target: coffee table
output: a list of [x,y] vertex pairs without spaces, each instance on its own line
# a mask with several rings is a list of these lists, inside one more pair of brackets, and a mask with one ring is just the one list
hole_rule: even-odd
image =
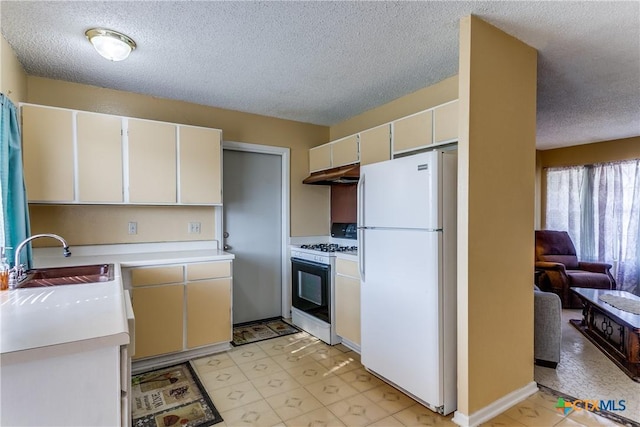
[[599,299],[603,295],[613,295],[640,301],[640,297],[624,291],[608,290],[585,288],[570,288],[579,297],[583,305],[582,320],[571,320],[572,324],[579,330],[627,374],[633,381],[640,382],[640,316],[627,311],[621,310]]

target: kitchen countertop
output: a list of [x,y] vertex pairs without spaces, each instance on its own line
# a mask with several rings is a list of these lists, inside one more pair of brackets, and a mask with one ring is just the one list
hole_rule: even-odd
[[73,348],[84,349],[90,347],[117,346],[129,343],[129,339],[120,267],[129,267],[188,262],[198,262],[233,259],[235,255],[218,250],[216,244],[163,244],[109,245],[90,247],[70,247],[73,254],[69,259],[62,257],[61,248],[34,249],[34,268],[100,264],[115,264],[115,280],[89,284],[19,289],[0,292],[0,350],[3,364],[24,361],[28,359],[47,357],[60,352],[70,352]]

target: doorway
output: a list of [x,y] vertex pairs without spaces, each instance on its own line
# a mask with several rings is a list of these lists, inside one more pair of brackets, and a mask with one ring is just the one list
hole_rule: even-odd
[[223,147],[223,233],[224,250],[235,255],[233,273],[233,295],[232,306],[234,324],[282,316],[288,293],[283,291],[287,273],[285,261],[287,237],[289,233],[288,210],[288,149],[232,142],[224,142]]

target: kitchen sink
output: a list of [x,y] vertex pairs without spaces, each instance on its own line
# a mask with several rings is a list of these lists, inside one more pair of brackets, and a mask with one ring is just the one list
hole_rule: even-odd
[[76,266],[52,268],[41,268],[28,270],[25,274],[25,278],[18,284],[17,288],[26,288],[69,285],[93,283],[110,281],[114,279],[114,264],[98,264],[96,265]]

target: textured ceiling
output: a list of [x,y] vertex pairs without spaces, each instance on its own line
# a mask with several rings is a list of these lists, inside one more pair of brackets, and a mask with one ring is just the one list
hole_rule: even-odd
[[[458,73],[458,27],[461,16],[476,15],[538,49],[538,148],[544,149],[640,135],[640,2],[524,2],[445,2],[433,1],[411,2],[284,2],[106,1],[54,2],[1,0],[1,30],[28,74],[70,81],[322,125],[332,125]],[[98,26],[110,28],[130,35],[139,46],[126,62],[111,63],[98,56],[83,36],[86,29]]]

